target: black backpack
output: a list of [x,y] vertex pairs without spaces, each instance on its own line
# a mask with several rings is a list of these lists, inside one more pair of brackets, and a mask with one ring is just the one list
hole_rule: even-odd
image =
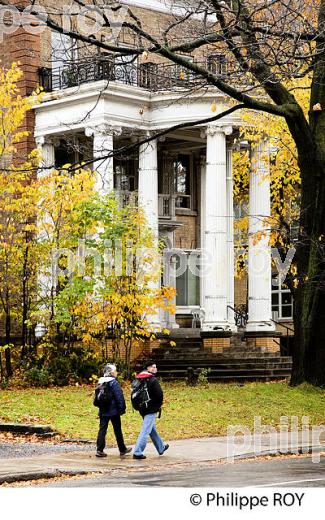
[[134,379],[131,385],[131,402],[134,409],[140,412],[146,411],[148,407],[149,403],[151,399],[149,395],[148,388],[147,379]]
[[102,382],[104,383],[100,383],[96,386],[93,403],[96,407],[104,408],[109,406],[112,400],[112,393],[109,382]]

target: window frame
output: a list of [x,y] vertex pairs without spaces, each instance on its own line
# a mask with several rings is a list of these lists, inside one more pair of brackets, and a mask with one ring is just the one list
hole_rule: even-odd
[[[272,299],[271,303],[272,317],[274,312],[278,312],[277,320],[282,321],[292,321],[293,319],[294,305],[293,296],[290,290],[282,286],[278,287],[274,287],[272,284]],[[291,316],[283,316],[283,307],[291,307]],[[288,295],[286,294],[290,294],[291,298],[291,303],[283,303],[282,299],[283,295]],[[273,303],[273,295],[278,295],[278,303],[276,304]]]
[[[189,294],[188,290],[189,286],[188,281],[188,274],[187,274],[189,270],[188,261],[189,256],[193,253],[196,253],[199,258],[201,258],[201,251],[198,249],[186,249],[181,251],[187,256],[187,266],[186,270],[184,274],[186,273],[186,285],[185,289],[186,289],[185,299],[186,303],[184,304],[177,304],[177,293],[176,296],[176,314],[189,313],[194,309],[200,308],[201,289],[200,282],[200,276],[192,275],[197,278],[196,285],[197,283],[196,290],[196,299],[197,303],[193,304],[188,304],[189,298]],[[175,287],[177,292],[177,280],[181,277],[177,276],[175,279]],[[201,265],[201,260],[198,264]]]

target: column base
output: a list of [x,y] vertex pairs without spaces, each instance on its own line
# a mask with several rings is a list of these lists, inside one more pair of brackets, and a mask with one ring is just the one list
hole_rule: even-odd
[[238,328],[235,323],[233,323],[229,322],[229,327],[232,333],[234,334],[238,332]]
[[230,347],[230,337],[232,336],[232,332],[227,330],[228,331],[222,330],[218,331],[206,331],[202,330],[200,334],[203,344],[203,348],[210,349],[212,353],[217,353],[222,354],[224,349]]
[[275,331],[265,332],[251,332],[246,330],[244,334],[245,341],[248,348],[258,348],[263,353],[273,353],[279,356],[281,351],[280,346],[280,338],[283,333]]
[[213,332],[217,333],[224,332],[231,332],[231,324],[228,322],[213,322],[211,323],[207,322],[203,322],[202,326],[202,330],[208,332]]
[[262,334],[265,332],[275,332],[276,328],[274,323],[270,321],[262,321],[264,322],[258,321],[248,321],[246,327],[246,332],[259,332]]
[[168,321],[163,321],[162,319],[161,324],[161,328],[163,329],[167,329],[171,330],[180,328],[179,327],[179,324],[175,321],[176,322]]

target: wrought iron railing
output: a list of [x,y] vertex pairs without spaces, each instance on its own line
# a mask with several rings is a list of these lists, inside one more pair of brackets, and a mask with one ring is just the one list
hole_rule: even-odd
[[229,305],[228,304],[227,309],[230,309],[234,314],[235,325],[239,328],[245,328],[247,324],[248,320],[248,317],[247,306],[244,304],[241,305],[233,307]]
[[[160,219],[166,219],[173,220],[175,216],[175,211],[176,207],[175,203],[176,197],[175,195],[165,194],[158,194],[158,215]],[[121,207],[125,207],[127,205],[138,205],[138,194],[136,191],[120,190],[116,190]]]
[[159,194],[158,197],[158,212],[159,218],[166,219],[171,219],[171,220],[175,218],[176,201],[176,197],[175,195],[163,194]]
[[287,356],[289,356],[291,352],[290,351],[290,342],[294,336],[295,333],[294,328],[288,326],[282,322],[279,321],[274,319],[271,319],[272,322],[277,325],[284,328],[286,331],[286,338],[285,336],[286,341],[281,343],[280,341],[279,345],[281,346],[282,355]]
[[136,206],[138,203],[138,196],[137,192],[135,192],[124,190],[116,190],[116,191],[118,198],[119,203],[121,208],[123,208],[129,205],[132,206]]
[[[102,80],[118,82],[128,85],[137,86],[152,91],[163,91],[194,88],[199,86],[205,84],[205,80],[201,77],[188,70],[181,65],[170,63],[159,63],[147,62],[139,64],[135,61],[124,62],[116,61],[113,57],[105,55],[101,55],[96,57],[77,61],[58,68],[48,68],[44,67],[39,69],[40,85],[47,91],[59,90],[77,86],[87,83]],[[232,77],[240,76],[241,73],[231,69],[228,63],[227,67],[214,73],[223,78],[227,76]],[[209,67],[209,60],[205,62],[196,62],[205,67]]]

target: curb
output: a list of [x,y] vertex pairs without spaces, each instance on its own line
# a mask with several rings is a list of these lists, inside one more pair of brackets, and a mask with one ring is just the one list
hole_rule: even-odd
[[56,471],[47,471],[41,472],[43,471],[24,473],[19,473],[13,474],[6,476],[0,477],[0,486],[6,483],[8,484],[18,482],[29,481],[34,480],[47,479],[64,476],[71,476],[71,477],[79,475],[85,475],[89,473],[89,471],[82,470],[76,471],[54,470]]
[[[61,438],[60,443],[65,443],[82,444],[90,444],[95,445],[96,443],[96,441],[92,439],[62,439]],[[113,445],[112,446],[113,448]]]
[[22,433],[25,434],[33,434],[51,436],[59,434],[53,431],[51,427],[47,425],[24,424],[18,423],[0,423],[0,432]]
[[[261,458],[266,456],[270,456],[275,458],[279,456],[286,455],[298,455],[305,454],[305,455],[313,453],[317,453],[325,451],[325,446],[318,445],[316,446],[297,446],[289,448],[285,451],[278,450],[274,452],[270,452],[270,450],[267,450],[257,453],[252,452],[235,456],[234,455],[234,460],[242,460],[256,458]],[[227,460],[227,456],[220,460]]]

